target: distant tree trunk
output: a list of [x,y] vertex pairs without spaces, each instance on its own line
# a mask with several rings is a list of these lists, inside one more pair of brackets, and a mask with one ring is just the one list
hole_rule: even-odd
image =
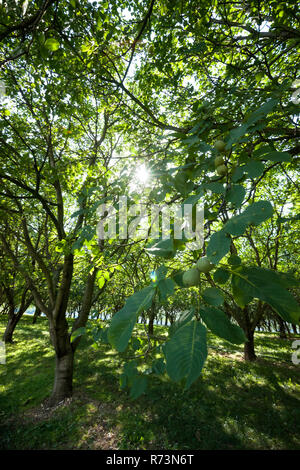
[[32,324],[35,324],[37,322],[37,318],[41,315],[42,312],[41,311],[38,307],[36,307],[34,315],[33,314]]
[[148,333],[149,335],[153,335],[154,331],[154,322],[156,313],[155,308],[155,303],[153,300],[152,305],[150,311],[149,318],[148,329]]
[[295,324],[291,324],[292,329],[294,334],[296,335],[297,333],[297,326]]
[[153,335],[154,329],[154,317],[152,316],[150,316],[148,326],[148,331],[149,335]]
[[254,332],[253,330],[249,330],[245,332],[246,334],[246,341],[244,345],[244,357],[245,361],[255,361],[257,357],[256,358],[254,343]]
[[251,321],[250,315],[247,306],[243,310],[243,318],[242,327],[246,337],[246,340],[244,346],[244,361],[255,361],[256,357],[254,343],[254,334],[256,326],[259,322],[262,311],[260,306],[257,307],[258,310],[256,319]]
[[21,303],[19,307],[17,312],[15,314],[15,308],[14,303],[12,299],[8,315],[8,321],[3,337],[3,341],[6,343],[13,343],[13,335],[16,327],[22,316],[29,306],[32,301],[33,297],[32,296],[26,297],[28,292],[28,288],[25,288],[22,295]]
[[13,334],[16,327],[21,317],[21,315],[17,315],[13,313],[14,314],[10,314],[9,317],[7,325],[5,331],[3,335],[3,341],[6,343],[13,343]]
[[281,339],[285,339],[287,338],[285,324],[281,317],[278,316],[279,331],[279,335]]

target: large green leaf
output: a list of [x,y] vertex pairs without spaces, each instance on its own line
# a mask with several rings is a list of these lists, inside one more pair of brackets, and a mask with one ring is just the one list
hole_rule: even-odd
[[212,332],[214,334],[234,344],[242,344],[246,339],[242,329],[237,325],[232,323],[225,313],[221,310],[215,307],[204,307],[199,310],[200,315],[202,319],[206,325]]
[[150,307],[155,291],[152,286],[149,286],[137,292],[127,299],[125,306],[114,315],[111,321],[108,331],[108,338],[111,345],[121,352],[125,350],[127,346],[137,319],[138,314],[143,310],[147,309]]
[[206,183],[202,185],[203,188],[212,192],[212,193],[221,194],[225,194],[225,189],[223,184],[218,182],[209,182],[211,183]]
[[270,99],[265,103],[253,112],[252,112],[247,121],[247,125],[252,125],[256,123],[257,121],[262,119],[268,115],[276,106],[278,103],[278,99],[273,98],[271,99]]
[[273,208],[269,201],[263,201],[263,200],[252,204],[247,207],[244,212],[229,219],[224,226],[223,230],[228,233],[234,236],[240,236],[246,231],[247,227],[251,224],[258,225],[272,216],[273,212]]
[[238,127],[230,131],[229,136],[227,143],[226,148],[229,149],[233,143],[238,143],[241,139],[244,136],[248,133],[252,132],[256,129],[252,126],[259,121],[267,116],[275,107],[278,103],[278,99],[270,99],[256,110],[252,112],[246,122]]
[[252,160],[246,164],[243,168],[247,173],[249,178],[257,178],[261,176],[264,170],[264,165],[260,161],[254,160]]
[[256,226],[260,224],[272,216],[273,212],[273,208],[270,202],[268,201],[261,200],[252,204],[247,207],[243,214],[249,220],[249,224],[252,224]]
[[222,305],[224,302],[224,297],[222,291],[220,291],[220,289],[214,287],[210,287],[205,289],[202,295],[203,298],[208,304],[216,306]]
[[231,240],[230,236],[222,229],[211,236],[207,248],[207,256],[213,264],[218,264],[221,259],[227,254],[230,248]]
[[266,269],[258,267],[248,267],[242,266],[235,269],[235,273],[232,278],[234,286],[246,296],[260,299],[268,304],[286,321],[296,324],[300,324],[300,307],[294,296],[286,289],[289,285],[289,276]]
[[133,378],[131,387],[130,392],[130,396],[132,399],[136,399],[144,393],[147,387],[147,379],[146,377],[141,375],[138,375]]
[[81,327],[72,332],[70,341],[72,342],[77,338],[85,334],[86,332],[86,327]]
[[232,289],[232,293],[235,301],[239,307],[244,308],[248,303],[252,301],[253,297],[249,292],[248,290],[248,286],[243,284],[245,283],[244,282],[242,278],[234,274],[233,273],[231,281]]
[[177,382],[185,378],[186,380],[185,389],[189,388],[192,383],[199,377],[207,356],[206,329],[202,324],[195,320],[193,320],[177,330],[175,334],[165,345],[163,349],[166,359],[166,370],[168,374],[173,381]]
[[169,337],[173,336],[177,330],[186,324],[190,322],[193,318],[195,314],[195,310],[194,308],[190,308],[192,309],[181,313],[179,319],[173,323],[172,324],[169,328]]
[[150,247],[146,249],[148,253],[155,256],[159,256],[165,258],[169,258],[173,256],[175,252],[173,239],[169,238],[171,239],[168,239],[162,240],[154,244]]
[[242,203],[244,199],[246,192],[244,187],[240,185],[236,185],[236,184],[232,186],[226,195],[226,199],[227,201],[232,203],[233,204],[237,207],[241,206]]
[[169,278],[167,278],[159,281],[158,286],[160,298],[162,300],[166,300],[168,296],[172,295],[174,293],[175,285],[176,285],[173,279]]
[[230,272],[223,268],[219,268],[214,272],[213,277],[215,282],[219,284],[225,284],[228,280],[230,276]]
[[261,147],[254,152],[254,156],[259,158],[263,160],[270,160],[276,162],[290,162],[292,159],[292,155],[287,152],[283,152],[277,151],[273,149],[270,146],[266,145],[268,146]]

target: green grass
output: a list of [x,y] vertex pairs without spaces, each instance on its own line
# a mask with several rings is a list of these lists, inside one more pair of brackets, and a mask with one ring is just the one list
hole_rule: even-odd
[[[50,395],[54,374],[54,354],[50,343],[46,320],[40,319],[37,325],[31,325],[31,318],[24,316],[15,332],[15,344],[7,345],[7,361],[5,365],[0,364],[0,449],[212,449],[300,449],[300,365],[292,365],[292,340],[279,340],[277,335],[256,333],[256,349],[259,359],[254,363],[245,363],[242,359],[242,349],[209,335],[210,352],[201,376],[186,393],[180,385],[170,382],[167,377],[151,381],[147,394],[133,402],[126,391],[119,390],[120,357],[106,344],[94,350],[88,337],[84,337],[75,356],[74,397],[55,409],[47,409],[42,403]],[[0,316],[0,334],[4,331],[6,319]],[[164,333],[164,327],[156,327],[156,333]]]

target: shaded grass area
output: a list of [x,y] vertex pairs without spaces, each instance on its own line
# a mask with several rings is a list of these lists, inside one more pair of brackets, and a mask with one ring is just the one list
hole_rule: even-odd
[[[88,335],[83,337],[75,356],[74,397],[53,409],[48,409],[45,400],[50,395],[54,376],[54,353],[50,344],[46,320],[41,317],[36,325],[31,325],[31,318],[24,315],[15,333],[15,344],[7,346],[7,364],[0,364],[0,449],[212,449],[300,449],[300,365],[292,365],[292,339],[282,341],[274,334],[256,333],[256,349],[259,359],[254,363],[245,363],[242,358],[242,347],[234,346],[209,334],[209,357],[200,377],[186,393],[180,384],[172,383],[167,377],[151,380],[147,393],[134,402],[130,399],[127,391],[120,391],[118,376],[121,372],[122,358],[106,344],[94,349]],[[6,318],[0,317],[0,334],[4,331]],[[162,335],[165,331],[164,327],[155,327],[156,334]]]

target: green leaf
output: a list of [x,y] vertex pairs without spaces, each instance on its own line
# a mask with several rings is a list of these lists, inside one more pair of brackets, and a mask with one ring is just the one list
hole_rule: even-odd
[[133,360],[129,362],[124,364],[123,371],[124,374],[128,377],[129,381],[130,382],[132,378],[138,375],[137,362],[138,361]]
[[214,272],[213,277],[215,282],[219,284],[225,284],[228,280],[230,276],[230,272],[222,268],[219,268]]
[[262,200],[252,204],[245,209],[244,213],[243,213],[245,217],[249,219],[249,223],[254,225],[256,226],[260,224],[269,218],[273,215],[273,208],[270,202]]
[[248,267],[242,266],[235,269],[235,273],[233,276],[233,281],[239,290],[246,296],[257,298],[265,302],[271,306],[285,321],[296,324],[300,324],[300,306],[292,294],[285,288],[289,286],[289,277],[284,274],[281,277],[280,273],[275,273],[274,271],[258,267]]
[[176,272],[172,274],[172,278],[177,285],[182,288],[186,288],[187,286],[184,285],[183,282],[182,278],[185,271],[176,271]]
[[239,166],[235,168],[233,172],[232,179],[233,183],[235,183],[239,181],[243,178],[245,171],[244,172],[245,165],[241,166]]
[[234,274],[233,274],[231,279],[232,291],[233,296],[236,303],[240,308],[245,308],[245,307],[248,303],[252,301],[253,297],[249,292],[248,284],[245,284],[244,280],[240,277]]
[[203,188],[201,188],[198,194],[192,195],[190,196],[186,199],[185,200],[183,204],[188,204],[195,205],[198,201],[203,195],[204,193],[202,189]]
[[145,250],[151,255],[158,256],[165,258],[169,258],[173,256],[175,252],[174,246],[173,239],[169,239],[163,240],[156,243],[150,247]]
[[166,359],[166,370],[169,376],[173,381],[177,382],[185,378],[186,380],[185,389],[188,389],[193,382],[199,377],[207,356],[206,331],[205,327],[197,321],[193,320],[180,328],[165,345],[163,349]]
[[263,157],[260,157],[264,160],[270,160],[276,162],[290,162],[292,159],[292,155],[287,152],[272,151],[261,156]]
[[44,46],[49,50],[52,51],[56,51],[60,46],[60,44],[56,39],[52,38],[48,38],[45,42]]
[[160,297],[161,300],[165,300],[171,295],[173,295],[175,287],[175,283],[172,278],[168,278],[160,281],[159,280],[158,286]]
[[214,307],[204,307],[206,308],[201,308],[199,312],[202,319],[206,325],[211,331],[215,335],[224,339],[234,344],[240,344],[244,343],[246,339],[242,329],[237,325],[232,323],[226,314],[221,310]]
[[269,201],[259,201],[250,205],[249,205],[243,213],[235,216],[230,219],[226,223],[223,228],[224,231],[234,236],[241,236],[245,231],[249,224],[258,225],[272,216],[273,212],[273,208]]
[[166,366],[165,362],[163,358],[159,358],[155,360],[152,365],[152,372],[155,374],[160,375],[164,374],[166,370]]
[[169,328],[169,337],[173,336],[177,330],[189,322],[194,318],[195,313],[195,309],[193,308],[190,310],[186,311],[182,313],[181,314],[178,320],[173,323]]
[[278,103],[278,99],[272,99],[274,98],[270,99],[259,108],[253,112],[251,114],[247,121],[247,125],[252,125],[256,123],[257,121],[262,119],[266,116],[276,107]]
[[249,127],[249,125],[248,124],[244,124],[230,131],[228,140],[226,146],[227,151],[232,145],[233,144],[239,142],[244,135],[246,134]]
[[210,183],[206,183],[202,185],[203,188],[217,194],[225,194],[225,189],[223,184],[218,182],[212,182]]
[[138,337],[134,337],[131,339],[131,343],[130,343],[133,350],[136,351],[140,349],[141,347],[141,342]]
[[143,310],[147,309],[150,307],[155,291],[151,285],[137,292],[127,299],[125,306],[114,315],[111,321],[108,332],[108,338],[111,345],[116,348],[119,352],[123,352],[127,346],[137,319],[138,314]]
[[70,339],[71,343],[77,338],[85,334],[86,333],[86,329],[85,327],[81,327],[72,332],[71,337]]
[[233,265],[231,266],[236,266],[241,264],[241,258],[237,255],[234,254],[232,255],[228,258],[228,264]]
[[237,207],[241,206],[242,203],[244,199],[246,192],[245,188],[243,186],[239,185],[233,185],[230,189],[226,195],[226,199],[227,201],[232,203],[233,204]]
[[243,167],[244,169],[244,171],[246,171],[249,177],[253,179],[258,177],[261,176],[264,170],[264,166],[261,162],[253,160],[249,162]]
[[224,231],[234,236],[241,236],[245,232],[249,222],[247,218],[246,218],[242,215],[237,215],[228,220],[225,224],[223,228]]
[[167,275],[168,268],[166,266],[162,265],[159,268],[154,271],[156,276],[156,280],[159,282],[161,280],[165,279],[166,273]]
[[240,141],[242,137],[249,133],[254,131],[253,125],[258,121],[266,117],[274,108],[278,103],[278,99],[270,99],[259,108],[253,112],[252,112],[247,121],[247,122],[236,128],[230,131],[228,140],[227,141],[226,149],[230,149],[231,145]]
[[231,243],[231,239],[224,230],[220,230],[211,236],[207,248],[207,256],[212,264],[218,264],[221,259],[227,254],[230,248]]
[[147,387],[147,378],[144,376],[139,375],[135,377],[134,377],[132,381],[132,384],[130,392],[130,396],[133,400],[138,398],[139,397],[144,393]]
[[224,302],[224,297],[222,292],[217,288],[213,287],[209,287],[203,292],[202,296],[205,301],[211,305],[216,306],[222,305]]

